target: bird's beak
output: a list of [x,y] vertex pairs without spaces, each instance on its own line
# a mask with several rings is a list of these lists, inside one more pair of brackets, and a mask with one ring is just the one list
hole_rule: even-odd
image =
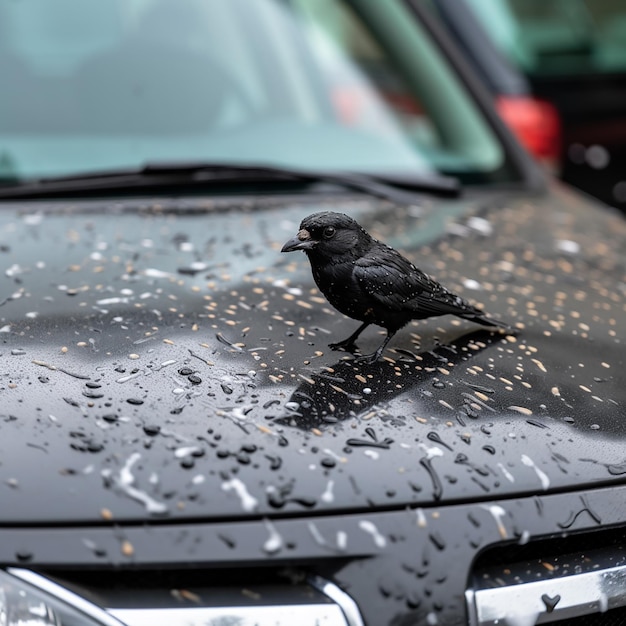
[[301,229],[297,234],[297,235],[285,243],[280,252],[289,252],[299,250],[309,250],[313,248],[317,245],[316,241],[312,239],[310,233],[305,229]]

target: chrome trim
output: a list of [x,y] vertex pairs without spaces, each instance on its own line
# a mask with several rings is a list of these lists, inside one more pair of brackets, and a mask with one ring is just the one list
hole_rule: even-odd
[[477,612],[476,605],[475,592],[472,588],[465,591],[465,596],[466,604],[467,608],[468,626],[478,626],[477,619]]
[[318,576],[310,576],[307,580],[310,585],[334,601],[341,609],[347,622],[347,626],[365,626],[357,604],[350,596],[336,585]]
[[346,626],[346,621],[339,606],[331,604],[306,604],[304,605],[274,605],[268,606],[173,608],[145,609],[109,609],[110,613],[122,621],[127,626],[216,626],[233,623],[239,626],[316,626],[322,624],[329,626]]
[[626,565],[556,578],[494,588],[474,589],[467,590],[465,594],[470,626],[489,626],[513,624],[544,624],[588,614],[604,612],[610,609],[626,606]]
[[223,623],[226,618],[232,618],[241,626],[314,626],[321,624],[328,626],[364,626],[358,607],[352,599],[336,585],[318,576],[311,576],[306,582],[333,602],[313,602],[309,604],[211,607],[203,607],[142,609],[114,608],[104,609],[93,604],[82,597],[41,575],[23,568],[6,568],[7,573],[77,610],[104,626],[217,626]]
[[4,570],[9,574],[15,577],[37,589],[46,593],[54,598],[83,613],[88,617],[96,621],[103,626],[126,626],[121,622],[115,618],[107,611],[95,605],[69,590],[32,571],[20,568],[11,568]]

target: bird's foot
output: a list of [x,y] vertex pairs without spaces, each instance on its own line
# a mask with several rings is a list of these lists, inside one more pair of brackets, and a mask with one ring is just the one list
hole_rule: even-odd
[[333,350],[337,350],[344,351],[351,353],[355,353],[358,349],[357,345],[352,341],[345,340],[335,343],[329,344],[329,348]]
[[368,355],[363,355],[355,357],[354,362],[361,364],[370,365],[376,363],[379,359],[381,355],[378,351]]

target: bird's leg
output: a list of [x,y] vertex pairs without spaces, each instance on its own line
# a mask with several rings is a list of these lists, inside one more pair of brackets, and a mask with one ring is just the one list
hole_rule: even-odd
[[329,347],[334,350],[344,350],[349,352],[353,352],[356,348],[355,342],[358,337],[370,324],[369,322],[363,322],[359,328],[351,335],[346,339],[342,341],[335,343],[329,344]]
[[379,360],[384,350],[389,342],[397,331],[388,329],[386,338],[384,339],[382,343],[375,352],[369,355],[360,356],[355,359],[355,361],[364,363],[368,364],[372,364]]

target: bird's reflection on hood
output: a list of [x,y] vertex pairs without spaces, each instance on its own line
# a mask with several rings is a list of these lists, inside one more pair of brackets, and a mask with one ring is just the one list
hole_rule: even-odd
[[[446,386],[440,380],[442,367],[449,367],[468,360],[499,341],[502,337],[483,330],[477,330],[464,335],[446,344],[441,344],[431,350],[415,353],[398,349],[402,357],[394,361],[390,359],[368,364],[346,357],[332,366],[325,367],[305,378],[303,383],[294,391],[287,405],[290,413],[279,418],[276,423],[308,430],[313,428],[326,429],[351,417],[371,418],[375,415],[384,420],[397,418],[386,413],[385,406],[390,400],[418,385],[423,388],[419,392],[422,397],[433,396],[425,384],[431,382],[434,388]],[[471,418],[475,417],[469,399],[464,407],[464,415]],[[458,420],[464,419],[459,415]]]

